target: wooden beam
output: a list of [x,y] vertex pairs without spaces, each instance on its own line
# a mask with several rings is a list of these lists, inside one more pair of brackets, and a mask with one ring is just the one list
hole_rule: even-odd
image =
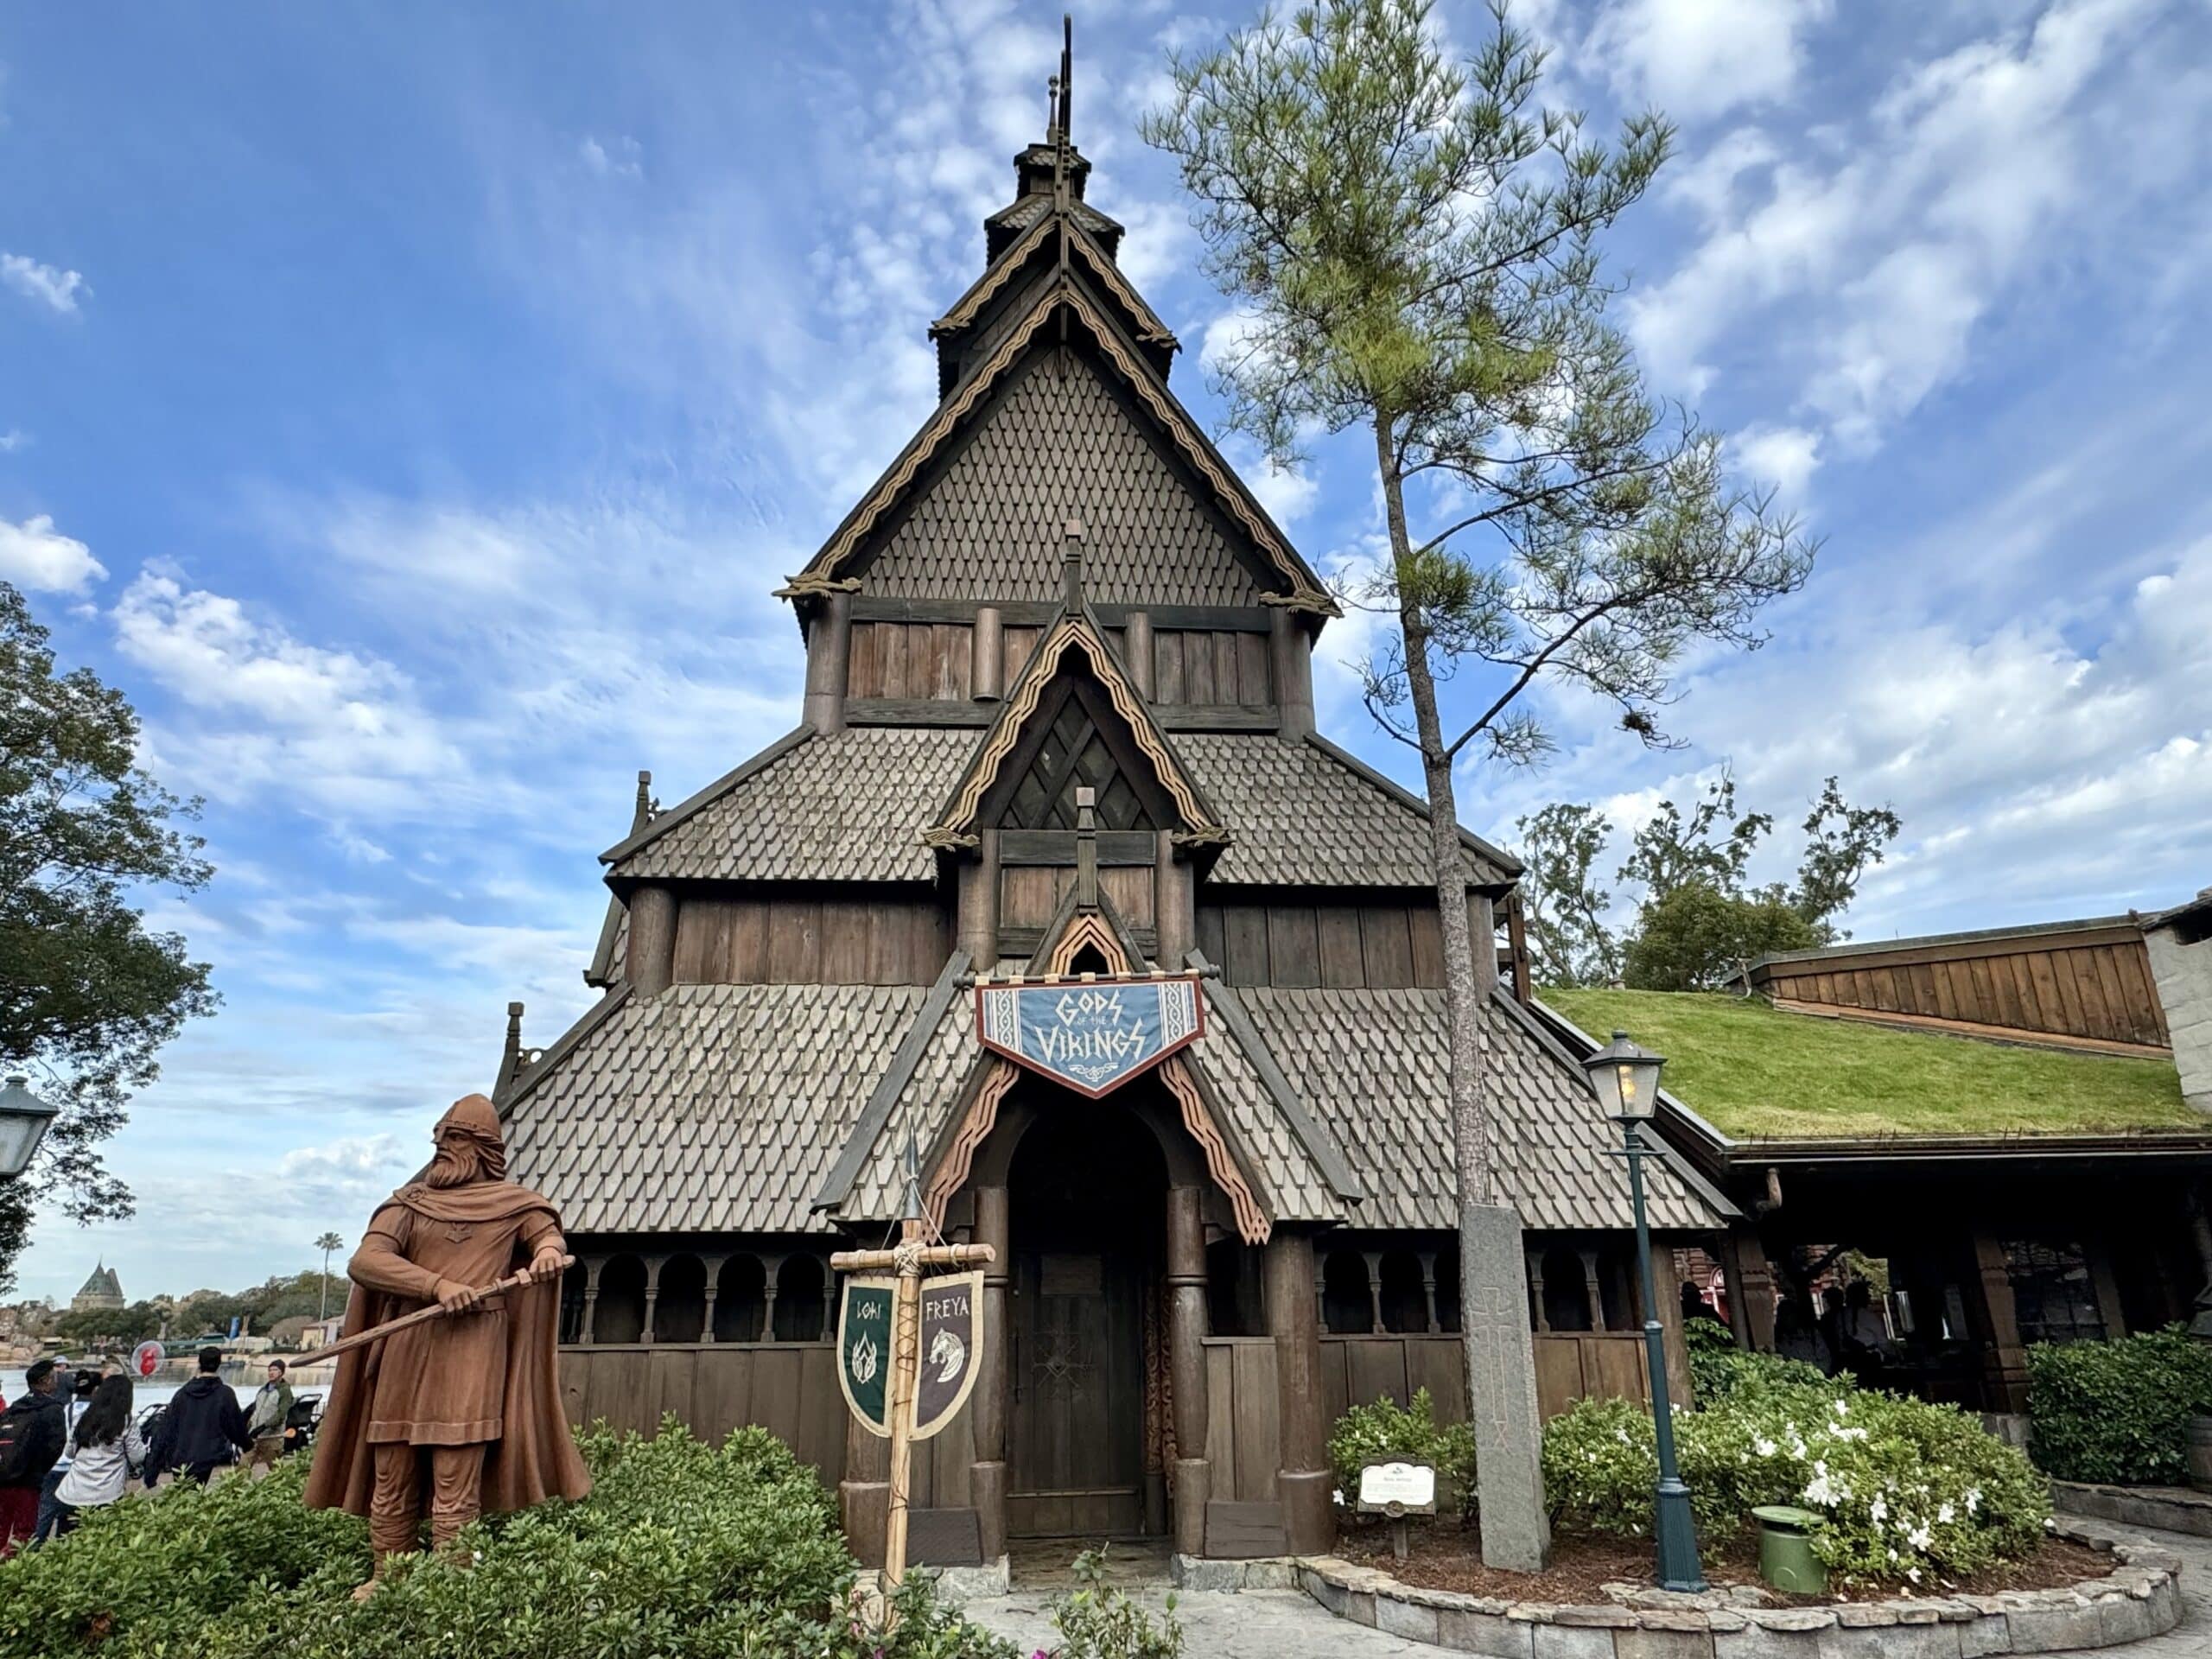
[[2173,1051],[2164,1046],[2111,1040],[2067,1033],[1840,1005],[1817,1004],[1776,995],[1771,1003],[1777,1009],[1789,1013],[1900,1029],[1939,1033],[2030,1046],[2135,1058],[2171,1059]]
[[814,617],[807,634],[808,659],[803,706],[804,722],[817,734],[833,734],[843,728],[854,598],[850,592],[833,592]]

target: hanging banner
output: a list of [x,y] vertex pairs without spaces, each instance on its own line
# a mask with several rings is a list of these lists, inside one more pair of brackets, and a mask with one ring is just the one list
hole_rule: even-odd
[[947,1426],[964,1405],[976,1382],[982,1339],[983,1273],[976,1271],[924,1280],[920,1287],[920,1370],[917,1385],[913,1440],[929,1439]]
[[880,1437],[889,1435],[887,1402],[892,1360],[892,1323],[895,1283],[892,1279],[848,1277],[842,1282],[837,1327],[838,1379],[849,1407],[868,1431]]
[[1093,1098],[1101,1097],[1204,1034],[1204,1007],[1196,976],[1157,979],[977,986],[976,1019],[979,1038],[986,1047]]

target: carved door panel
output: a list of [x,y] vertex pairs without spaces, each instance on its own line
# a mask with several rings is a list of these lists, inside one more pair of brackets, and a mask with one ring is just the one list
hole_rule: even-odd
[[1015,1535],[1096,1537],[1140,1533],[1142,1529],[1142,1345],[1139,1277],[1134,1264],[1098,1253],[1017,1249],[1013,1272],[1008,1530]]

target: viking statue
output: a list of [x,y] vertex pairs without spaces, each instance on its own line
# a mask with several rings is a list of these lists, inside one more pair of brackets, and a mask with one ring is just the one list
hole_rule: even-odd
[[[445,1313],[341,1357],[330,1408],[321,1428],[305,1500],[311,1508],[339,1507],[367,1516],[377,1576],[392,1554],[415,1550],[426,1508],[434,1546],[442,1548],[485,1507],[500,1512],[528,1507],[549,1497],[582,1497],[591,1485],[562,1410],[555,1354],[564,1243],[556,1213],[544,1197],[505,1179],[505,1149],[496,1109],[482,1095],[458,1100],[435,1128],[435,1156],[418,1179],[399,1189],[375,1212],[346,1271],[353,1282],[340,1338],[349,1338],[435,1302]],[[483,1289],[526,1266],[526,1286],[487,1295]]]

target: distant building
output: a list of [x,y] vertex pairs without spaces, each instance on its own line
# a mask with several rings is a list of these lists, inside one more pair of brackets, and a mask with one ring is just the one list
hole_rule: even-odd
[[70,1311],[73,1313],[90,1310],[118,1309],[126,1305],[116,1270],[106,1268],[104,1264],[99,1265],[71,1301]]

